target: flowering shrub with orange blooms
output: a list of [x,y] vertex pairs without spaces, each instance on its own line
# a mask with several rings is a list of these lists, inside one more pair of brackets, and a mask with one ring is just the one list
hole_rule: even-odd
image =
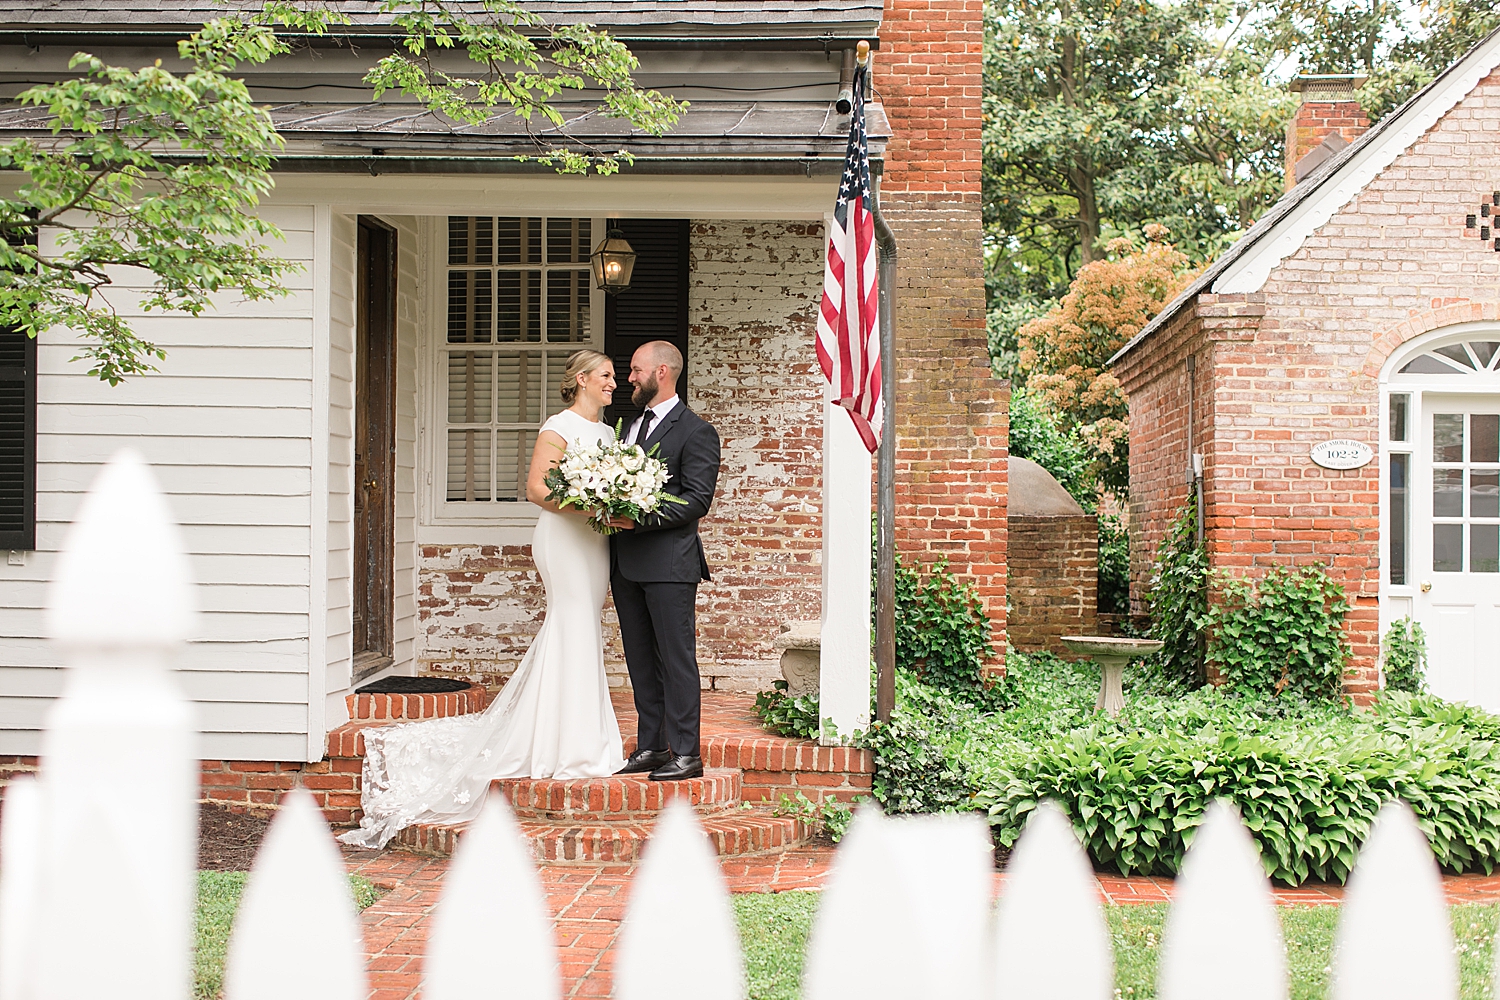
[[1194,276],[1187,257],[1166,242],[1166,226],[1145,226],[1146,246],[1138,249],[1130,238],[1120,237],[1108,243],[1109,258],[1090,263],[1080,270],[1063,299],[1048,314],[1023,326],[1017,335],[1020,343],[1019,366],[1026,374],[1028,391],[1040,397],[1066,429],[1076,429],[1094,451],[1102,487],[1122,493],[1127,485],[1128,401],[1115,376],[1105,368],[1106,361],[1185,287]]

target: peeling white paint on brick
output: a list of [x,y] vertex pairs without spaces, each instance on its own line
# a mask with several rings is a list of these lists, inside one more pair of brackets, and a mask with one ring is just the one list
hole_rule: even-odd
[[[718,498],[701,530],[714,580],[699,588],[699,660],[705,684],[721,690],[760,690],[780,672],[770,641],[784,622],[820,616],[821,380],[814,351],[815,316],[822,283],[822,224],[724,221],[693,223],[691,242],[689,405],[718,428],[723,444]],[[418,657],[424,671],[477,678],[493,684],[513,671],[539,627],[545,598],[527,546],[425,545],[420,556]],[[612,607],[606,606],[607,668],[613,686],[627,684]]]

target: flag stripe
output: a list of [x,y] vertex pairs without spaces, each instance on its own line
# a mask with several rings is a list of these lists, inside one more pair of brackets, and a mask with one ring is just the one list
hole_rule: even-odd
[[844,171],[838,198],[830,225],[823,294],[818,317],[817,354],[834,402],[847,410],[861,439],[871,452],[877,449],[882,429],[881,365],[878,331],[878,290],[872,190],[870,179],[864,116],[863,79],[866,70],[860,68],[855,75],[849,137]]

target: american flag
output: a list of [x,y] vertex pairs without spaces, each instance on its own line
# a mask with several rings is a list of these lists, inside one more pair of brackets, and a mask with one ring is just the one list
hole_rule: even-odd
[[863,90],[865,69],[855,71],[850,130],[845,165],[829,235],[823,294],[817,328],[817,354],[824,374],[832,389],[833,401],[848,411],[860,436],[871,453],[877,449],[882,428],[881,365],[877,317],[878,293],[872,193],[865,131]]

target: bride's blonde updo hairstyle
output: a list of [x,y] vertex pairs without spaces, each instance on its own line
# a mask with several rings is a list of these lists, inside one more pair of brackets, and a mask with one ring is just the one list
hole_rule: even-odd
[[577,352],[570,356],[559,386],[561,398],[565,405],[571,406],[575,400],[578,392],[578,376],[591,374],[602,365],[612,365],[613,361],[609,356],[597,351],[584,349]]

